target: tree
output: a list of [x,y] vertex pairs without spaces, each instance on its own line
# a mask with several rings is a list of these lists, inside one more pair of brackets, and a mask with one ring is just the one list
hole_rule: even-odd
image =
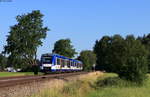
[[111,71],[110,63],[109,58],[110,60],[109,56],[110,58],[110,51],[111,51],[110,47],[111,41],[111,37],[107,36],[103,36],[102,39],[98,40],[100,41],[97,40],[94,47],[94,53],[95,53],[97,58],[96,63],[97,63],[96,68],[96,69],[100,70]]
[[111,39],[111,43],[109,49],[110,53],[109,51],[110,56],[109,54],[109,60],[108,58],[109,62],[109,65],[111,69],[110,71],[113,72],[115,72],[119,70],[120,66],[120,65],[124,64],[124,61],[126,57],[125,54],[126,53],[125,50],[125,40],[119,35],[114,35]]
[[142,36],[144,37],[138,37],[138,40],[141,41],[141,42],[145,47],[148,51],[148,72],[150,72],[150,34],[146,35]]
[[74,57],[75,53],[76,55],[77,53],[73,47],[73,45],[71,45],[71,40],[69,39],[61,39],[57,41],[56,42],[54,46],[54,50],[53,48],[52,52],[55,53],[71,58]]
[[42,21],[43,14],[38,10],[36,10],[26,14],[20,15],[19,14],[16,18],[17,22],[17,24],[16,24],[9,29],[11,29],[7,38],[7,45],[3,48],[5,49],[4,52],[5,53],[9,55],[9,59],[11,59],[10,65],[11,63],[13,67],[15,65],[15,61],[20,60],[21,60],[21,63],[20,62],[20,61],[17,63],[21,64],[26,64],[34,66],[36,66],[37,52],[37,48],[42,45],[42,39],[45,39],[46,37],[46,33],[49,29],[47,27],[43,27],[43,19]]
[[0,70],[4,70],[4,69],[7,65],[7,58],[1,54],[0,55]]
[[124,47],[125,46],[124,56],[125,56],[124,60],[122,64],[120,64],[119,69],[117,72],[119,76],[119,77],[132,81],[137,83],[142,84],[146,77],[147,72],[148,68],[147,61],[148,63],[147,56],[148,52],[139,40],[135,39],[133,35],[130,35],[126,37],[125,43]]
[[85,51],[81,51],[80,56],[79,55],[78,60],[81,60],[83,62],[83,66],[84,70],[91,70],[94,64],[96,64],[96,56],[94,52],[89,50],[83,50]]

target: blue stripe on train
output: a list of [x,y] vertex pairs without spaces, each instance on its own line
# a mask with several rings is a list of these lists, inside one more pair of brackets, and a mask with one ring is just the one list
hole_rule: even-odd
[[71,69],[51,69],[52,72],[61,71],[81,71],[81,69],[73,69],[75,70]]

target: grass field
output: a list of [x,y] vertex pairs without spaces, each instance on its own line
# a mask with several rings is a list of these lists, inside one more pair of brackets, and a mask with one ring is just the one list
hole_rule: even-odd
[[[90,93],[87,93],[89,94],[84,97],[150,97],[150,77],[148,77],[148,78],[144,85],[142,86],[138,86],[134,84],[132,84],[129,82],[121,81],[117,81],[120,82],[116,85],[109,85],[100,87],[97,89],[93,89],[95,90],[90,91]],[[113,77],[114,75],[109,74],[105,74],[105,76],[109,77]]]
[[[94,74],[90,75],[85,75],[87,76],[82,77],[76,81],[68,82],[63,82],[53,83],[56,84],[53,88],[48,88],[44,89],[39,93],[32,96],[30,97],[150,97],[150,76],[143,86],[137,86],[126,81],[120,80],[114,80],[117,81],[117,84],[114,84],[113,81],[109,83],[105,84],[102,82],[106,79],[110,77],[114,79],[118,76],[116,74],[106,73],[103,75]],[[101,86],[99,86],[95,83],[100,82],[99,84],[103,85]]]
[[[0,77],[4,77],[17,76],[21,76],[30,75],[34,75],[33,72],[0,72]],[[40,72],[39,74],[41,74]]]

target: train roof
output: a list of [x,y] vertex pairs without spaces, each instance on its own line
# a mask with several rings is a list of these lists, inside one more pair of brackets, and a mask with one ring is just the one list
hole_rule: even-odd
[[47,54],[42,54],[42,57],[46,56],[44,57],[49,56],[55,56],[59,58],[67,59],[72,61],[82,63],[81,61],[69,58],[58,54],[52,53],[45,53]]

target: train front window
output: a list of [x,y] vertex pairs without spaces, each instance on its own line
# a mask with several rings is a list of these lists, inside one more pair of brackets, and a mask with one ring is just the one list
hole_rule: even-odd
[[42,63],[45,64],[52,64],[52,57],[43,57],[42,59]]

